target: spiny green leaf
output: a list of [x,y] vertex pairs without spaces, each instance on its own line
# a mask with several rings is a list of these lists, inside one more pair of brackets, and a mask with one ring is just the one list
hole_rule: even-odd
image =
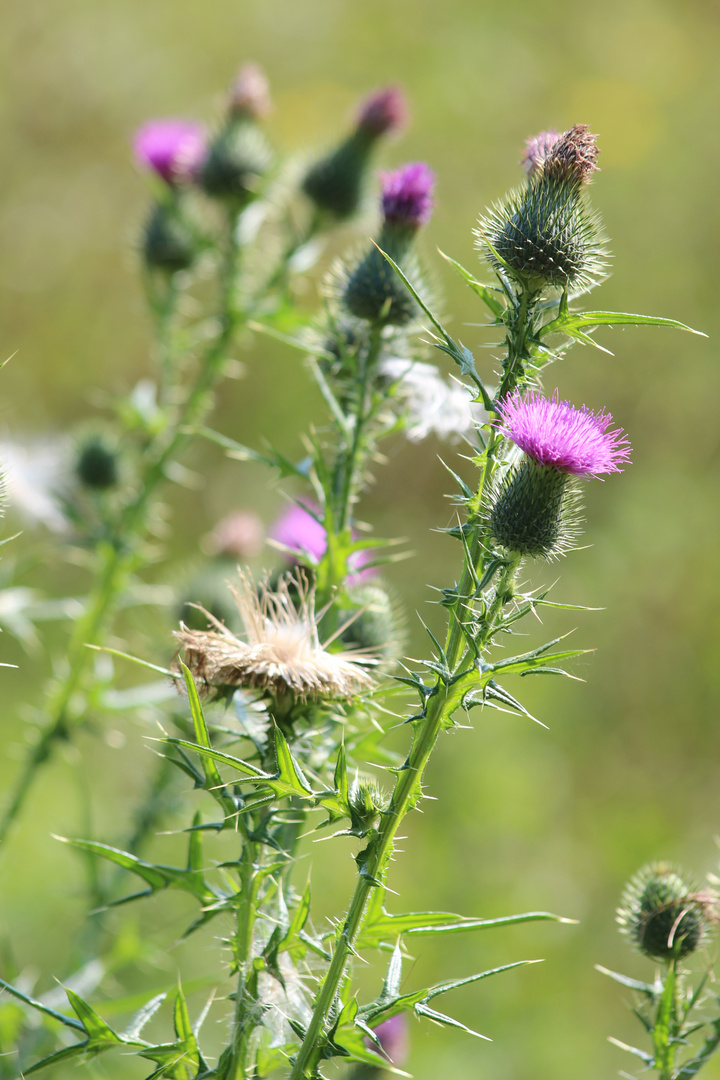
[[308,797],[313,793],[298,764],[291,753],[286,739],[280,728],[275,724],[274,733],[276,758],[278,767],[277,779],[288,786],[291,792],[302,797]]
[[123,1041],[80,995],[66,986],[65,992],[72,1007],[88,1035],[88,1049],[95,1049],[98,1044],[117,1044]]
[[540,336],[555,332],[565,332],[604,325],[649,325],[680,329],[703,337],[708,336],[703,333],[695,330],[687,325],[676,320],[635,314],[631,313],[596,311],[586,312],[572,312],[566,311],[553,320],[542,327],[539,332]]
[[88,1050],[88,1042],[87,1040],[52,1053],[41,1059],[23,1070],[23,1077],[30,1075],[50,1065],[53,1065],[81,1054],[85,1054]]
[[139,1037],[143,1028],[155,1014],[167,997],[167,990],[156,995],[143,1005],[133,1018],[128,1026],[122,1036],[123,1040],[134,1041]]
[[435,1010],[421,1002],[415,1006],[415,1011],[418,1015],[425,1016],[437,1023],[446,1026],[457,1028],[486,1041],[493,1041],[486,1036],[468,1027],[457,1020]]
[[609,1037],[608,1041],[620,1048],[638,1057],[649,1067],[654,1067],[655,1063],[655,1060],[652,1055],[640,1049],[625,1043],[613,1037]]
[[546,912],[532,912],[490,919],[475,919],[462,917],[453,913],[441,912],[412,912],[393,916],[382,909],[381,914],[369,918],[361,933],[359,943],[364,947],[374,947],[395,939],[400,935],[411,936],[426,936],[438,934],[452,934],[536,921],[552,921],[571,924],[575,921]]
[[184,995],[179,985],[175,999],[173,1012],[175,1032],[179,1040],[189,1044],[194,1042],[194,1035]]
[[606,975],[618,983],[645,995],[652,999],[657,998],[660,987],[633,979],[620,973],[617,973],[600,965],[595,965],[595,969],[599,972]]
[[[206,748],[211,748],[210,738],[202,707],[192,674],[185,664],[180,659],[179,664],[184,679],[189,701],[195,735],[198,744]],[[222,785],[222,780],[215,761],[211,758],[202,760],[208,789],[220,789]]]
[[483,301],[492,313],[498,319],[502,319],[505,313],[505,307],[497,298],[494,294],[494,291],[476,280],[471,273],[467,270],[458,262],[443,252],[442,250],[438,249],[440,254],[457,272],[466,283]]
[[4,980],[0,978],[0,987],[25,1004],[40,1012],[81,1033],[85,1034],[85,1029],[82,1023],[73,1017],[57,1011],[44,1004],[40,1001],[31,997]]

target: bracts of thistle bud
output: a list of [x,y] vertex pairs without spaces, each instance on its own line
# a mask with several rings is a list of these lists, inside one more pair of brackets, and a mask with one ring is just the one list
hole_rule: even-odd
[[585,191],[597,166],[598,149],[593,136],[585,125],[576,125],[562,135],[551,132],[544,132],[528,141],[523,162],[527,172],[527,186],[512,192],[481,219],[475,234],[478,248],[496,272],[507,273],[531,294],[548,287],[579,291],[587,289],[603,276],[607,263],[607,243],[602,231],[598,215],[588,205]]
[[696,951],[706,939],[711,928],[718,920],[717,895],[709,890],[697,890],[683,872],[665,863],[655,863],[646,867],[633,877],[624,890],[616,918],[622,932],[638,950],[651,959],[667,962],[685,957]]
[[343,304],[354,317],[379,325],[405,326],[418,314],[415,302],[382,253],[388,254],[405,272],[410,279],[419,279],[419,269],[413,247],[418,230],[429,221],[433,206],[434,173],[425,163],[411,163],[382,176],[382,201],[383,223],[376,245],[371,248],[349,274],[342,294]]
[[310,167],[302,182],[302,190],[320,212],[340,220],[350,218],[360,207],[369,163],[376,144],[381,137],[399,132],[406,125],[408,112],[404,97],[397,87],[389,87],[373,93],[361,103],[352,132],[333,150]]
[[499,546],[523,556],[552,558],[569,550],[579,534],[581,505],[579,479],[620,471],[622,463],[629,461],[630,445],[621,429],[610,430],[613,418],[606,412],[594,413],[585,407],[577,409],[569,402],[559,400],[557,393],[550,400],[532,392],[525,395],[516,392],[499,406],[498,431],[524,452],[522,458],[508,468],[492,489],[487,506],[487,522],[490,535]]
[[206,194],[236,207],[250,200],[257,192],[262,179],[271,167],[274,157],[273,151],[260,123],[271,109],[268,82],[262,70],[255,65],[246,65],[239,73],[231,89],[225,121],[219,131],[211,141],[199,175],[199,182]]

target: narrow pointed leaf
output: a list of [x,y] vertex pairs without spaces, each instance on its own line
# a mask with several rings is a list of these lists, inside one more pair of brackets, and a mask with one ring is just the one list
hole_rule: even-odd
[[421,1002],[415,1006],[415,1012],[419,1015],[427,1017],[437,1023],[446,1026],[457,1028],[486,1041],[492,1041],[490,1038],[468,1027],[457,1020],[435,1010]]
[[464,268],[461,264],[439,249],[439,254],[452,266],[466,283],[483,301],[492,313],[498,319],[502,319],[505,312],[504,306],[498,298],[494,295],[494,291],[476,280],[469,271]]
[[115,1044],[123,1041],[80,995],[65,986],[65,992],[72,1007],[88,1035],[90,1044],[101,1043]]
[[31,997],[4,980],[0,978],[0,987],[25,1004],[42,1013],[77,1031],[82,1034],[85,1034],[85,1029],[83,1025],[79,1020],[53,1009],[36,999]]

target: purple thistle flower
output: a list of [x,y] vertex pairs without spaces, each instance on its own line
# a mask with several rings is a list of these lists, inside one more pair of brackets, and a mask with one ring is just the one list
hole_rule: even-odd
[[414,229],[427,223],[431,217],[433,206],[432,196],[435,180],[434,172],[424,163],[419,162],[406,165],[393,172],[382,174],[382,207],[385,223],[398,225]]
[[[406,1013],[400,1013],[378,1024],[373,1030],[380,1043],[382,1052],[394,1066],[399,1067],[406,1061],[409,1051],[409,1037]],[[370,1049],[378,1053],[378,1046],[365,1036],[365,1045]]]
[[398,133],[407,125],[409,111],[406,100],[400,89],[393,85],[384,89],[376,91],[365,98],[360,107],[357,118],[357,128],[373,138],[392,133]]
[[549,130],[540,133],[526,140],[525,147],[525,153],[521,162],[529,177],[535,176],[539,173],[550,151],[561,137],[560,133],[554,130]]
[[326,529],[313,515],[317,512],[317,506],[298,504],[290,505],[269,530],[269,537],[291,551],[311,556],[314,561],[319,562],[325,553],[327,546]]
[[585,406],[577,410],[570,402],[559,400],[557,390],[549,400],[533,392],[524,397],[517,393],[505,400],[499,407],[500,419],[498,431],[510,439],[537,463],[554,468],[559,471],[585,477],[621,471],[620,463],[629,462],[631,449],[627,438],[621,429],[609,430],[613,417],[607,412],[594,413]]
[[[292,505],[281,515],[270,529],[268,534],[270,538],[288,550],[294,563],[303,555],[309,556],[314,563],[319,563],[327,550],[327,536],[325,528],[316,518],[319,509],[316,504],[309,502],[305,504],[300,503]],[[358,582],[372,577],[374,572],[372,568],[362,569],[363,565],[372,558],[369,552],[359,551],[348,558],[348,565],[356,571],[349,576],[348,582]]]
[[146,123],[136,132],[133,142],[133,148],[136,159],[143,166],[151,169],[170,185],[191,181],[197,176],[206,153],[204,130],[197,124],[182,120],[159,120]]

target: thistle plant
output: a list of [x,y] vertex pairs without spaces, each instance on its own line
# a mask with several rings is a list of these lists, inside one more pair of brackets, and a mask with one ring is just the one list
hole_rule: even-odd
[[[198,912],[187,934],[218,920],[226,946],[217,981],[226,994],[227,1039],[213,1062],[199,1040],[204,1012],[192,1023],[181,988],[172,997],[173,1034],[157,1043],[142,1037],[145,1026],[169,995],[151,998],[124,1031],[114,1030],[77,991],[67,990],[73,1017],[4,982],[14,998],[63,1025],[78,1039],[25,1068],[25,1075],[46,1065],[120,1049],[153,1062],[151,1077],[257,1080],[275,1073],[296,1080],[316,1080],[336,1058],[356,1075],[403,1064],[409,1015],[485,1037],[439,1009],[435,1000],[449,991],[533,961],[511,959],[501,966],[417,987],[404,983],[403,965],[414,938],[478,931],[538,920],[568,921],[541,910],[482,920],[469,913],[393,910],[391,875],[398,830],[426,796],[424,772],[439,737],[473,709],[496,708],[530,716],[510,682],[513,676],[568,675],[567,664],[583,652],[552,640],[524,652],[513,647],[519,622],[557,603],[523,583],[527,561],[567,555],[579,538],[582,480],[622,471],[630,456],[629,440],[606,413],[543,393],[544,370],[577,340],[589,346],[602,325],[654,324],[686,328],[672,320],[574,308],[577,301],[603,275],[605,242],[587,195],[598,154],[595,139],[583,125],[530,140],[526,183],[481,218],[476,235],[481,258],[496,279],[488,286],[452,259],[448,260],[478,298],[503,342],[498,370],[480,374],[471,350],[445,330],[428,295],[416,242],[432,211],[435,177],[426,164],[413,162],[381,177],[380,222],[375,241],[333,268],[320,314],[288,331],[273,324],[274,303],[286,303],[287,272],[300,243],[356,209],[371,152],[379,136],[398,126],[403,109],[398,91],[386,91],[365,103],[351,135],[303,176],[299,191],[313,204],[304,229],[286,234],[281,266],[271,269],[258,292],[238,278],[240,214],[258,195],[270,157],[257,126],[266,98],[256,73],[234,88],[227,118],[197,173],[203,188],[219,200],[226,248],[220,283],[221,308],[200,373],[176,406],[176,275],[185,271],[155,265],[152,291],[164,359],[165,417],[148,441],[141,489],[121,510],[123,544],[109,545],[98,591],[79,627],[44,745],[85,715],[68,709],[90,671],[80,644],[101,644],[107,616],[137,563],[150,497],[190,429],[223,448],[233,459],[264,463],[287,486],[292,508],[271,532],[289,564],[282,573],[258,577],[241,568],[231,587],[240,618],[237,632],[200,605],[201,625],[180,625],[163,666],[141,659],[180,688],[172,730],[165,713],[158,747],[165,762],[191,782],[186,865],[166,865],[90,838],[67,841],[78,851],[142,880],[142,892],[124,896],[113,878],[112,905],[178,888],[195,900]],[[458,576],[439,591],[446,629],[430,636],[429,657],[389,670],[399,636],[393,605],[378,573],[395,552],[392,542],[369,533],[356,514],[384,440],[402,428],[417,435],[422,380],[437,388],[472,448],[473,483],[455,474],[457,518],[446,531],[458,552]],[[249,324],[302,351],[327,408],[326,424],[309,432],[296,461],[270,446],[258,450],[203,424],[207,400],[236,327]],[[298,860],[313,833],[354,843],[356,876],[346,908],[323,930]],[[179,159],[165,169],[163,196],[175,213],[186,195]],[[460,386],[450,387],[428,362],[423,340],[456,362]],[[381,957],[373,992],[359,989],[357,961]],[[388,730],[396,727],[400,696],[407,739],[399,756],[384,745]],[[676,918],[668,940],[687,943],[693,935],[683,920],[700,910],[696,902]],[[93,444],[89,472],[110,476],[105,444]],[[434,415],[424,429],[447,426]]]
[[713,888],[697,889],[684,873],[665,863],[656,863],[644,868],[626,886],[616,915],[621,932],[640,953],[657,964],[655,979],[651,984],[598,966],[598,970],[632,991],[636,1000],[633,1011],[640,1021],[651,1044],[650,1050],[634,1047],[614,1038],[609,1041],[641,1060],[645,1070],[655,1070],[662,1080],[688,1080],[700,1072],[720,1046],[720,998],[712,990],[712,973],[706,962],[699,974],[687,970],[683,963],[702,949],[718,920],[718,895]]

